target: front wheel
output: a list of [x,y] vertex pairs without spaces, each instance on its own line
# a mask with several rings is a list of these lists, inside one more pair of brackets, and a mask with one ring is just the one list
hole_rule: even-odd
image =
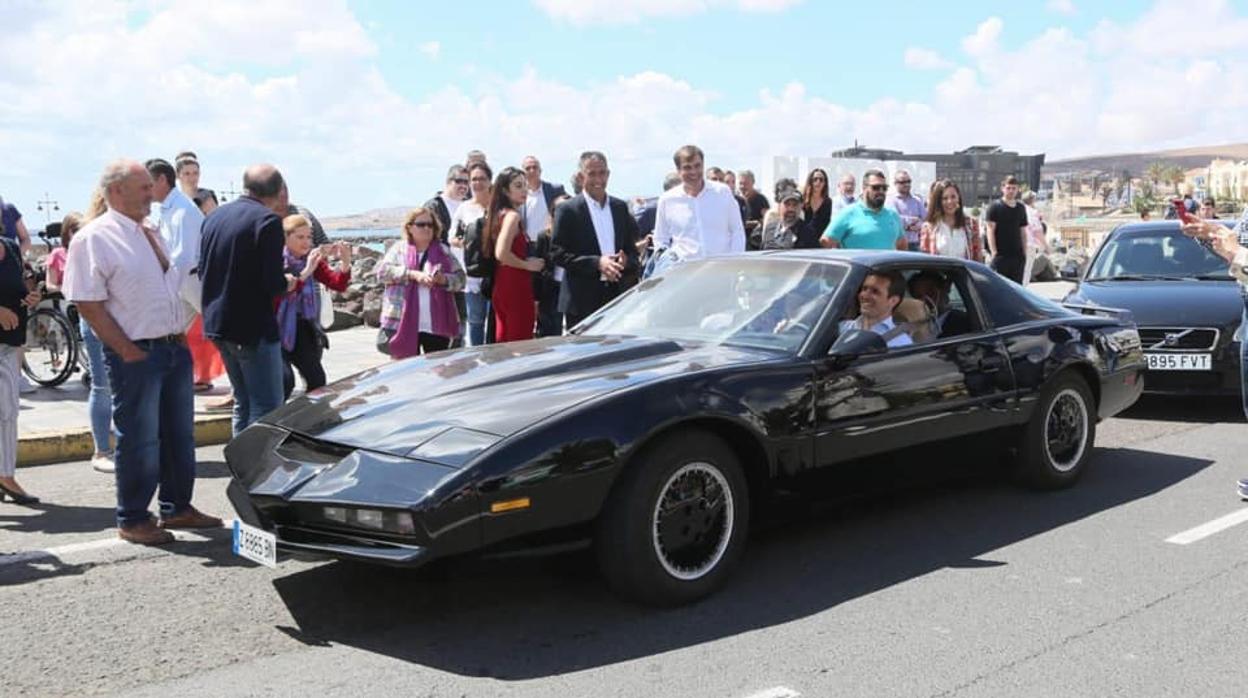
[[55,387],[66,381],[75,369],[77,358],[77,349],[72,330],[65,315],[50,308],[39,308],[29,315],[27,326],[27,335],[24,347],[23,372],[34,382],[45,387]]
[[651,445],[630,462],[610,498],[599,523],[595,543],[600,567],[612,588],[623,596],[652,605],[671,606],[688,603],[708,595],[723,585],[742,553],[749,521],[750,503],[745,478],[736,454],[718,437],[698,429],[670,435]]
[[1017,474],[1023,484],[1042,489],[1057,489],[1070,486],[1080,477],[1089,459],[1095,439],[1096,413],[1090,390],[1083,378],[1068,370],[1056,376],[1044,390],[1029,423],[1024,429]]

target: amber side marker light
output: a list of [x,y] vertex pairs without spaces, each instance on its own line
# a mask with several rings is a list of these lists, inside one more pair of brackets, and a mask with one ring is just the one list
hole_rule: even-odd
[[500,513],[529,508],[531,504],[530,498],[525,497],[516,499],[499,501],[492,503],[490,509],[492,513]]

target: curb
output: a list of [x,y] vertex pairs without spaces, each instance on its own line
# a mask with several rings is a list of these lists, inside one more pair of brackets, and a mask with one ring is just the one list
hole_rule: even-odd
[[[84,460],[90,459],[94,452],[93,438],[89,426],[61,431],[40,433],[19,437],[17,452],[17,466],[21,467]],[[232,415],[195,416],[194,433],[196,447],[227,443],[232,436]]]

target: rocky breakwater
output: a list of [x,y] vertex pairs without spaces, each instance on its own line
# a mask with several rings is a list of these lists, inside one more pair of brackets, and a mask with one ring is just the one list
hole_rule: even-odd
[[379,327],[384,285],[376,276],[375,270],[389,244],[394,242],[394,238],[384,239],[360,239],[352,240],[352,272],[351,281],[345,291],[332,293],[335,313],[335,319],[330,331],[364,324],[373,327]]

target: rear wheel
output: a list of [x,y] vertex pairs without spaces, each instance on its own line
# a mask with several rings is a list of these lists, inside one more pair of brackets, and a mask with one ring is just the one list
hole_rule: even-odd
[[632,461],[616,487],[599,522],[595,543],[600,566],[610,586],[623,596],[649,604],[666,606],[687,603],[708,595],[723,585],[743,550],[751,511],[746,482],[738,458],[721,439],[700,429],[673,434],[649,446]]
[[77,349],[69,323],[64,315],[50,308],[41,308],[31,313],[27,323],[27,334],[22,368],[24,373],[34,382],[45,387],[54,387],[66,381],[75,369],[77,358]]
[[1017,472],[1019,479],[1027,485],[1043,489],[1056,489],[1072,485],[1081,475],[1089,459],[1095,439],[1096,411],[1091,392],[1083,378],[1069,370],[1056,376],[1043,392],[1031,420],[1024,430]]

